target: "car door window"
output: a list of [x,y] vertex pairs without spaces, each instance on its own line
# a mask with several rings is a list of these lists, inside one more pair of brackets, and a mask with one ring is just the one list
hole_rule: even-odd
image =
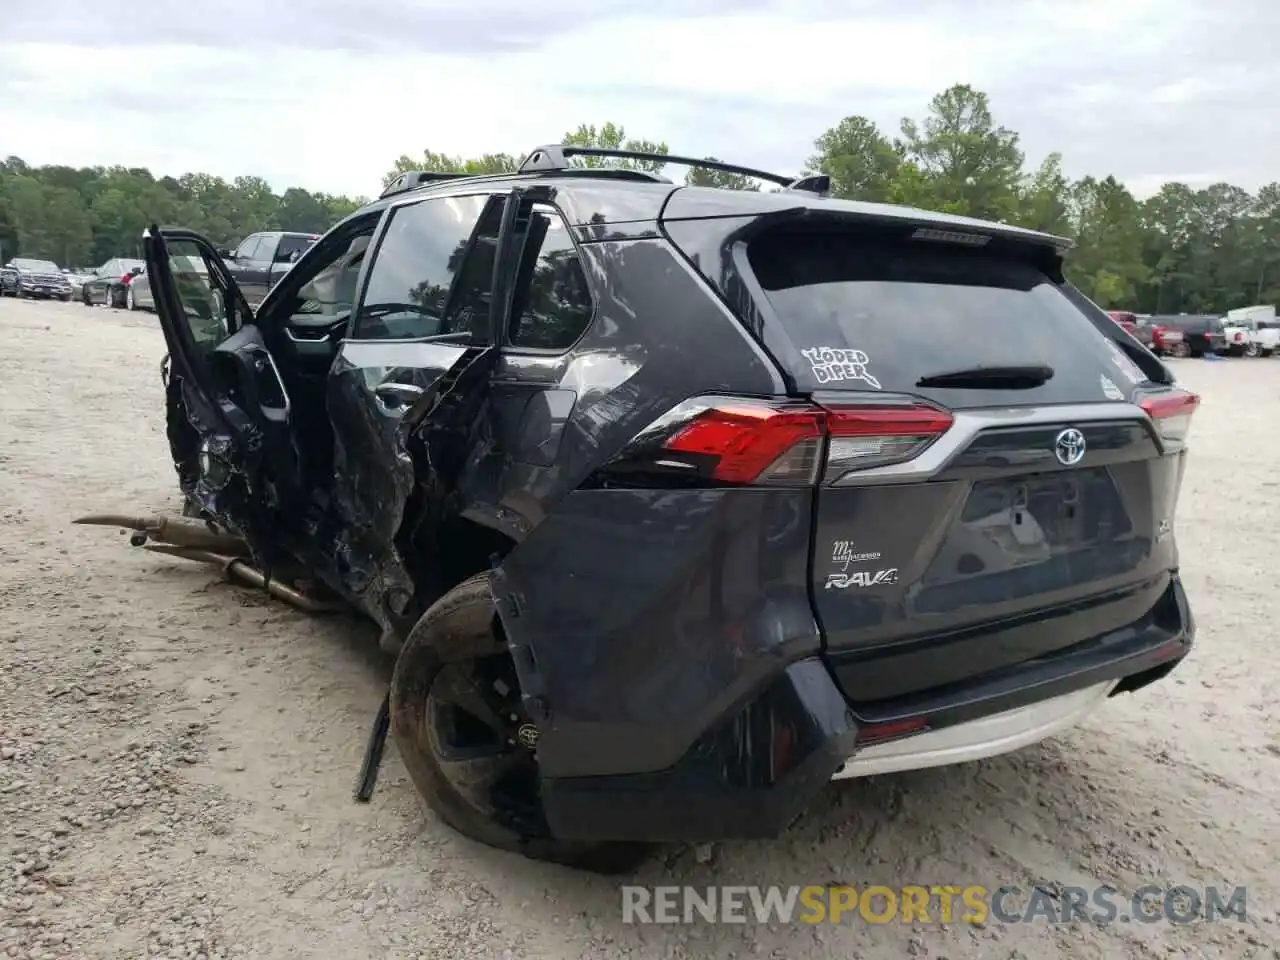
[[289,326],[304,327],[327,327],[349,317],[354,301],[358,278],[377,220],[368,224],[367,228],[352,238],[337,258],[321,267],[313,276],[300,286],[290,312]]
[[211,282],[209,266],[200,248],[188,240],[175,240],[168,244],[170,265],[175,287],[185,320],[190,331],[197,355],[205,357],[235,330],[223,291]]
[[257,254],[258,248],[262,239],[260,235],[252,235],[242,241],[236,251],[235,260],[252,260],[257,259]]
[[260,262],[267,263],[272,261],[280,239],[278,235],[272,234],[263,234],[260,238],[259,243],[253,253],[253,259]]
[[275,251],[274,261],[278,263],[293,263],[315,243],[315,238],[299,236],[286,236],[281,237]]
[[353,327],[353,339],[413,339],[467,332],[482,338],[486,334],[491,301],[494,258],[503,205],[502,199],[483,194],[427,199],[393,209],[379,243]]
[[512,307],[509,344],[516,347],[551,350],[566,350],[584,333],[593,316],[594,308],[584,270],[566,224],[556,209],[546,205],[534,204],[528,217]]

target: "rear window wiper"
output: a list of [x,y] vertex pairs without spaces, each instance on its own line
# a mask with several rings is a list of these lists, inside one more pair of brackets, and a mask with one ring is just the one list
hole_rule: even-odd
[[1041,386],[1054,376],[1054,369],[1041,363],[1020,365],[1003,365],[979,366],[927,375],[916,382],[916,386],[924,388],[995,389],[1031,389]]

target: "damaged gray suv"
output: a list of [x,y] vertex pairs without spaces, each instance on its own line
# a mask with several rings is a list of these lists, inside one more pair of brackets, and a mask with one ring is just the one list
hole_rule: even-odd
[[1064,240],[1012,227],[892,206],[829,199],[823,177],[796,179],[681,157],[666,160],[752,174],[779,184],[772,193],[678,186],[655,174],[572,165],[574,154],[637,157],[625,152],[541,147],[511,176],[406,175],[315,243],[253,312],[211,242],[185,230],[152,227],[145,239],[148,274],[170,355],[166,368],[168,434],[189,520],[84,519],[136,527],[136,544],[213,563],[308,610],[355,609],[377,623],[397,667],[358,788],[367,799],[388,728],[419,791],[446,823],[483,843],[593,870],[626,869],[655,842],[776,836],[833,780],[981,758],[1027,745],[1168,674],[1190,649],[1195,627],[1179,575],[1173,525],[1196,396],[1178,387],[1161,362],[1063,279]]

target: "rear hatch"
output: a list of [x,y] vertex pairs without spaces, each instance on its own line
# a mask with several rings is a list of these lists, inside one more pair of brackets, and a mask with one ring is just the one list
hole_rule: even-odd
[[795,389],[829,409],[827,457],[815,504],[811,591],[833,669],[849,700],[868,704],[935,689],[1031,660],[1135,623],[1152,611],[1168,587],[1177,559],[1171,528],[1183,463],[1181,444],[1196,399],[1174,389],[1159,362],[1121,349],[1122,331],[1077,292],[1052,278],[1061,262],[1049,246],[900,227],[802,225],[776,228],[750,241],[746,254],[756,296],[794,349],[771,349],[793,378]]

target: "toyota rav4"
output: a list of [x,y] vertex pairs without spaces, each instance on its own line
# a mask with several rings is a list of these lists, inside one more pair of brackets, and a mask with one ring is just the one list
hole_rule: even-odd
[[311,610],[352,607],[378,623],[396,671],[365,769],[364,794],[387,726],[424,800],[451,826],[487,844],[593,869],[625,869],[654,842],[772,836],[792,822],[830,781],[986,757],[1032,743],[1163,677],[1189,652],[1195,628],[1180,577],[1173,523],[1196,400],[1160,361],[1063,279],[1064,240],[1024,229],[901,207],[828,199],[824,177],[797,180],[724,164],[712,166],[777,182],[772,193],[688,187],[633,170],[574,167],[574,154],[641,157],[623,152],[542,147],[512,175],[466,178],[410,173],[311,247],[253,313],[211,242],[186,230],[152,227],[144,238],[148,273],[170,355],[165,368],[169,442],[191,521],[85,520],[135,526],[140,545],[212,563]]

